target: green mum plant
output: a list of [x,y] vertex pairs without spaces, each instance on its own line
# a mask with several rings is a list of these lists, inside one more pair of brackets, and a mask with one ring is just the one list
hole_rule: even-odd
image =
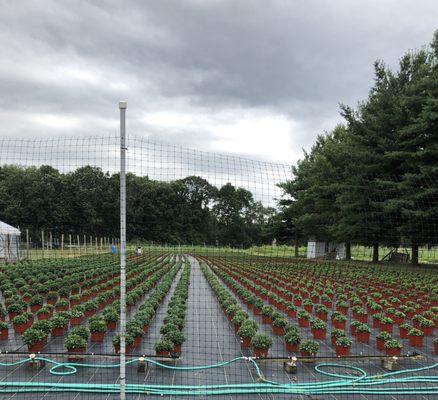
[[69,334],[65,341],[64,345],[67,350],[80,349],[85,349],[87,346],[87,341],[81,336],[77,334],[73,333]]
[[272,339],[269,335],[265,334],[257,334],[252,338],[251,343],[252,347],[257,349],[266,350],[272,347],[272,343],[273,343]]
[[300,351],[305,352],[311,355],[316,355],[319,350],[319,345],[316,341],[312,340],[306,340],[300,344]]

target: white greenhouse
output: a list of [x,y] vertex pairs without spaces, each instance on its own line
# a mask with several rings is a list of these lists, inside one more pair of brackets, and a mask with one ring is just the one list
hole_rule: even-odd
[[21,233],[19,229],[0,221],[0,262],[12,263],[19,261],[20,257],[20,237]]

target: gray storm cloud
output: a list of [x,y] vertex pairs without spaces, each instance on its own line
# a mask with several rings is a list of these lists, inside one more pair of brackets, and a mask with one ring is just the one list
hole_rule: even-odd
[[284,162],[296,162],[303,148],[309,148],[316,135],[332,128],[339,122],[338,103],[355,104],[366,96],[373,79],[373,61],[380,58],[395,68],[399,58],[406,50],[428,44],[436,27],[437,3],[433,1],[226,1],[117,1],[93,2],[26,1],[2,2],[0,14],[0,45],[2,52],[0,63],[1,118],[0,137],[47,137],[113,134],[117,132],[117,100],[128,99],[128,127],[130,132],[158,140],[211,151],[225,151]]

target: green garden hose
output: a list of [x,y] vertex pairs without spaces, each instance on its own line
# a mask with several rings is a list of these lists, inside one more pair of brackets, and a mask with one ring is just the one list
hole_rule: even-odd
[[[280,383],[264,379],[260,369],[253,357],[238,357],[228,361],[210,365],[198,366],[175,366],[163,364],[153,359],[140,357],[128,361],[127,365],[143,362],[147,362],[163,368],[179,371],[191,371],[223,367],[237,362],[248,361],[255,367],[260,383],[250,383],[215,385],[169,385],[127,384],[126,389],[129,394],[145,394],[191,396],[246,394],[260,394],[345,395],[363,394],[380,395],[438,395],[438,376],[418,375],[411,375],[424,371],[431,370],[437,367],[438,362],[429,366],[369,376],[364,370],[358,367],[331,363],[322,363],[315,366],[316,372],[328,377],[337,379],[328,381],[297,383]],[[44,382],[28,382],[2,381],[0,385],[0,393],[72,392],[93,393],[107,394],[120,392],[119,384],[64,383]],[[51,374],[60,376],[76,374],[78,368],[118,368],[121,364],[61,363],[51,359],[42,357],[31,357],[10,363],[0,363],[0,366],[9,367],[18,366],[24,363],[39,360],[53,365],[50,370]],[[357,375],[343,374],[325,371],[327,367],[349,369]]]

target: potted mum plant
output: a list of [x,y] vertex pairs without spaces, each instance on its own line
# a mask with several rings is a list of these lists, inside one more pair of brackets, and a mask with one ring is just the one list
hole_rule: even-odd
[[253,349],[254,355],[256,357],[267,357],[269,350],[272,346],[272,339],[269,335],[263,334],[257,334],[252,338],[251,343],[251,345]]
[[316,306],[315,304],[315,309],[316,317],[325,322],[327,321],[328,310],[326,306],[323,304],[317,304]]
[[272,306],[268,306],[264,305],[261,311],[262,319],[263,324],[272,324],[272,315],[274,312],[274,310]]
[[422,347],[423,345],[424,338],[424,334],[422,330],[415,328],[413,328],[409,330],[408,334],[409,342],[410,346],[415,347]]
[[299,350],[299,346],[301,342],[301,338],[299,334],[295,331],[289,331],[285,333],[284,339],[286,343],[286,347],[287,351],[292,352],[298,352]]
[[237,333],[240,338],[241,338],[242,344],[244,348],[250,348],[252,338],[256,335],[257,331],[257,329],[253,324],[247,323],[252,321],[248,320],[242,325]]
[[52,325],[50,321],[46,320],[39,320],[34,323],[33,322],[32,328],[37,329],[43,331],[46,335],[47,336],[51,333],[52,329]]
[[29,328],[31,323],[27,314],[21,314],[16,316],[15,316],[12,321],[14,329],[15,332],[20,334],[25,332],[25,330]]
[[40,295],[34,295],[29,301],[31,312],[35,313],[43,306],[44,302],[44,298]]
[[309,327],[310,323],[309,321],[310,319],[310,314],[306,311],[302,310],[297,313],[298,323],[300,327]]
[[349,355],[352,342],[350,339],[345,336],[341,337],[336,340],[336,356],[340,357],[344,357]]
[[376,346],[379,351],[384,351],[385,349],[385,342],[391,339],[391,335],[387,332],[383,331],[376,336]]
[[106,324],[103,318],[101,317],[96,317],[89,320],[89,329],[91,333],[91,341],[94,342],[99,342],[99,343],[103,342],[106,330]]
[[260,299],[256,299],[254,303],[253,312],[254,310],[254,315],[260,315],[262,309],[264,305],[264,302]]
[[288,316],[294,318],[296,317],[297,312],[297,308],[292,302],[288,304],[286,310]]
[[301,307],[302,303],[302,296],[298,294],[295,294],[294,297],[294,305],[297,307]]
[[323,340],[325,339],[326,335],[327,324],[322,320],[318,318],[315,318],[311,323],[311,331],[313,335],[314,339]]
[[38,329],[33,328],[29,328],[23,333],[22,338],[23,341],[28,347],[29,352],[35,353],[40,352],[43,350],[46,341],[47,335],[46,333]]
[[86,340],[88,342],[89,337],[90,339],[90,331],[86,328],[82,326],[81,326],[74,328],[71,332],[71,334],[75,334],[80,336]]
[[84,312],[77,306],[71,310],[70,313],[70,324],[73,326],[77,326],[81,324],[85,316]]
[[52,327],[52,336],[63,336],[68,326],[69,320],[64,316],[59,314],[55,314],[51,319]]
[[157,356],[168,357],[170,356],[170,352],[174,349],[174,345],[171,341],[166,339],[163,339],[158,342],[154,346],[156,353]]
[[117,323],[119,320],[119,315],[117,311],[113,309],[110,309],[110,311],[106,312],[103,313],[103,317],[107,326],[108,330],[113,331],[116,329]]
[[9,336],[8,333],[8,325],[6,322],[2,321],[0,321],[0,340],[7,340]]
[[79,335],[74,333],[70,333],[67,337],[65,341],[64,345],[67,350],[69,354],[68,361],[76,361],[84,359],[78,355],[85,353],[87,345],[87,341],[83,337]]
[[279,316],[280,317],[276,317],[273,321],[273,333],[278,336],[283,336],[285,333],[285,327],[287,326],[288,322],[286,318]]
[[[125,349],[126,353],[130,353],[133,350],[134,346],[134,339],[131,335],[127,334],[125,337]],[[113,339],[113,347],[114,345],[115,352],[117,355],[120,351],[120,335],[116,335]]]
[[433,336],[434,328],[434,320],[424,318],[420,320],[419,325],[420,328],[423,332],[425,337],[426,336]]
[[238,311],[234,316],[232,320],[235,330],[237,333],[243,323],[248,319],[248,316],[242,311]]
[[369,343],[371,331],[371,329],[367,324],[363,323],[359,324],[361,325],[356,326],[356,335],[358,342],[363,343]]
[[319,350],[319,343],[313,340],[306,340],[301,343],[299,348],[302,356],[305,357],[316,356],[316,355]]
[[173,343],[172,356],[180,356],[182,351],[182,344],[183,344],[185,340],[185,336],[182,332],[178,330],[179,331],[172,331],[167,333],[164,337],[165,340],[168,340]]
[[393,319],[395,324],[399,325],[403,324],[406,317],[406,316],[402,311],[398,311],[397,309],[393,315]]
[[399,326],[400,339],[408,339],[408,333],[412,328],[412,326],[407,323],[404,323]]
[[44,306],[40,308],[36,313],[38,320],[46,320],[50,318],[52,314],[52,310],[51,308],[47,306]]
[[232,304],[228,306],[225,311],[227,315],[228,320],[231,321],[234,316],[236,312],[240,310],[240,307],[235,304]]
[[308,298],[306,298],[303,302],[303,306],[306,312],[311,313],[313,310],[313,302]]
[[386,355],[391,356],[400,356],[402,347],[403,347],[401,343],[398,341],[394,339],[389,339],[391,340],[387,340],[384,345],[386,353]]
[[333,324],[336,329],[340,329],[345,331],[346,324],[347,318],[346,316],[339,312],[334,312],[332,318]]
[[25,311],[25,307],[22,302],[17,301],[10,304],[9,305],[7,308],[8,313],[9,317],[9,321],[13,321],[14,317],[24,312]]
[[5,318],[7,314],[6,310],[3,305],[3,304],[0,303],[0,322],[5,321]]
[[382,331],[389,332],[387,333],[392,333],[393,329],[393,321],[391,318],[387,317],[383,317],[380,322]]
[[345,331],[341,330],[342,329],[337,329],[335,328],[331,333],[331,342],[332,346],[336,346],[336,341],[341,337],[342,337],[346,336]]

